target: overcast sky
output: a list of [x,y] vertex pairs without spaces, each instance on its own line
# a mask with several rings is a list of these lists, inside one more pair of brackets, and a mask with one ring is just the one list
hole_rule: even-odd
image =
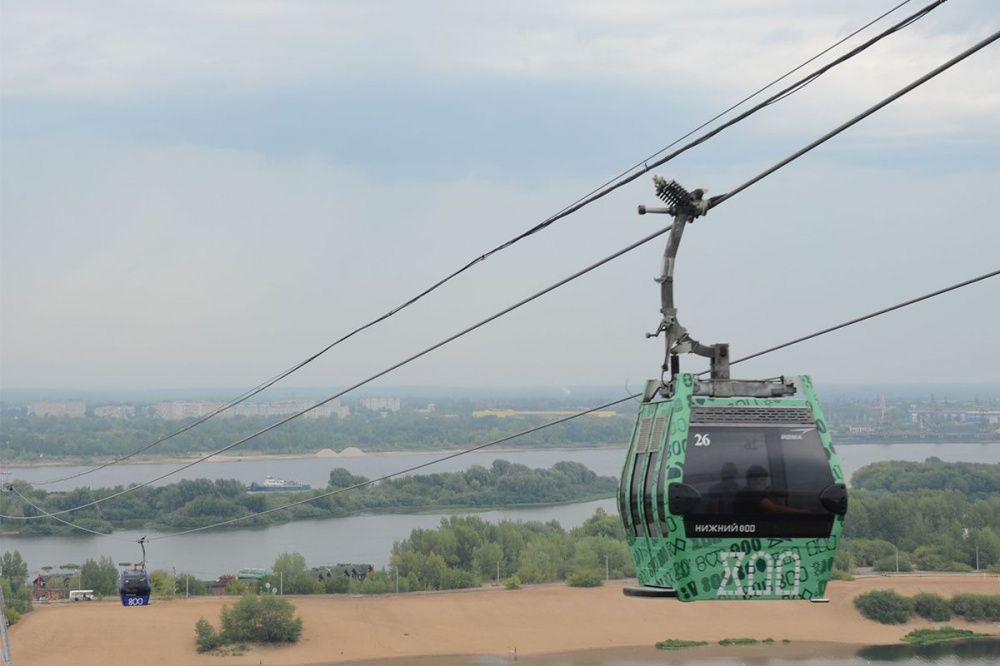
[[[251,387],[397,304],[491,247],[515,236],[892,6],[894,2],[781,0],[672,2],[44,2],[0,0],[0,388],[82,388]],[[714,210],[686,232],[677,271],[680,320],[703,342],[728,341],[737,357],[1000,266],[996,189],[1000,179],[1000,46],[994,44],[841,136]],[[643,338],[658,322],[659,240],[381,380],[391,385],[640,385],[662,362],[662,341]],[[283,384],[289,386],[341,386],[354,383],[662,226],[666,218],[635,215],[636,204],[657,204],[648,176],[495,257],[396,317],[337,348]],[[992,0],[954,0],[790,98],[660,169],[665,176],[719,195],[998,29],[1000,14]],[[997,382],[1000,378],[1000,277],[843,332],[746,364],[740,376],[811,373],[819,383]],[[917,10],[915,0],[877,27]]]

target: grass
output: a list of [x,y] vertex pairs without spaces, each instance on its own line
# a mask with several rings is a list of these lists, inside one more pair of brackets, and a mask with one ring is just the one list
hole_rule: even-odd
[[703,646],[709,644],[704,641],[693,641],[670,638],[656,643],[656,648],[663,650],[673,650]]
[[759,643],[758,639],[750,638],[725,638],[719,641],[719,645],[727,646],[732,645],[755,645]]
[[990,637],[990,634],[986,634],[976,633],[970,630],[959,629],[948,626],[930,629],[916,629],[907,634],[902,640],[913,645],[924,645],[949,641],[964,640]]
[[247,645],[243,643],[231,644],[221,646],[210,651],[209,654],[222,657],[231,656],[242,656],[247,650]]

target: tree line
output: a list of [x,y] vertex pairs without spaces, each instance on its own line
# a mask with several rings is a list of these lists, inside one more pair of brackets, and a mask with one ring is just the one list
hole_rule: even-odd
[[[252,451],[274,453],[305,453],[327,448],[338,450],[348,447],[358,447],[368,451],[427,450],[461,448],[502,438],[551,420],[551,418],[527,415],[501,418],[495,416],[476,418],[469,414],[428,414],[411,412],[389,413],[384,417],[374,413],[360,412],[344,418],[297,419],[252,440]],[[126,420],[103,417],[78,418],[23,416],[3,418],[0,428],[0,456],[9,459],[36,459],[41,455],[50,458],[119,456],[142,447],[180,428],[186,422],[144,417]],[[619,443],[627,439],[634,420],[633,416],[622,414],[606,418],[580,418],[510,441],[510,447],[533,448]],[[220,445],[237,440],[272,423],[275,418],[241,417],[208,420],[199,427],[157,445],[156,452],[162,455],[178,455],[217,449]]]
[[[300,493],[250,493],[238,480],[185,480],[165,486],[144,487],[72,514],[74,524],[107,534],[117,528],[173,530],[188,529],[264,511],[295,500],[316,497],[312,502],[239,521],[238,527],[260,526],[304,519],[339,517],[369,512],[408,512],[436,509],[477,509],[586,501],[613,496],[618,480],[599,476],[585,466],[575,462],[559,462],[549,469],[535,469],[497,459],[489,468],[477,465],[463,471],[424,475],[414,475],[381,481],[373,485],[325,497],[316,496],[369,481],[340,467],[331,471],[328,488]],[[49,492],[16,482],[17,491],[47,513],[79,506],[125,490],[121,487],[99,489],[79,488],[69,492]],[[27,535],[68,534],[74,529],[51,519],[24,521],[0,519],[0,529]],[[16,516],[42,515],[11,492],[0,495],[0,513]]]

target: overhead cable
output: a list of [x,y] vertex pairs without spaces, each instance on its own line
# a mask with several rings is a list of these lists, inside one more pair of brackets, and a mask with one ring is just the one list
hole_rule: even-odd
[[[453,453],[373,479],[298,500],[273,508],[178,532],[155,537],[148,541],[156,541],[229,525],[256,517],[273,513],[353,490],[361,489],[379,482],[414,472],[418,470],[552,427],[591,413],[617,405],[639,397],[642,393],[634,393],[618,400],[610,402],[495,440]],[[1000,269],[979,276],[896,304],[760,351],[733,361],[731,365],[764,355],[828,334],[958,289],[1000,275]],[[13,487],[16,494],[42,513],[38,518],[49,517],[80,530],[103,536],[111,535],[92,531],[60,518],[54,513],[48,513],[27,499]]]
[[[99,504],[114,498],[134,491],[180,472],[253,439],[371,382],[477,329],[631,251],[667,232],[671,227],[665,227],[643,238],[538,292],[463,330],[329,397],[318,403],[280,420],[262,429],[198,459],[148,481],[137,484],[107,496],[79,506],[54,512],[53,515],[61,515]],[[709,200],[709,207],[715,207],[803,155],[822,143],[926,82],[997,39],[1000,35],[998,31],[916,81],[888,97],[868,110],[812,143],[728,193]]]
[[359,333],[387,319],[420,300],[461,274],[498,253],[620,188],[693,147],[706,141],[728,127],[795,92],[833,67],[853,57],[873,44],[911,24],[947,0],[937,0],[829,64],[810,74],[746,112],[650,165],[649,161],[759,95],[910,2],[905,0],[898,4],[774,80],[762,87],[620,174],[526,231],[482,254],[391,310],[344,335],[305,359],[186,425],[161,437],[134,451],[91,468],[58,478],[37,482],[38,487],[81,477],[128,460],[196,427],[257,395]]

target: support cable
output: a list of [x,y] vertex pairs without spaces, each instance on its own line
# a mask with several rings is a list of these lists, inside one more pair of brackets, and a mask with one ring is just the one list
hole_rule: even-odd
[[693,147],[706,141],[720,132],[762,109],[792,94],[833,67],[851,58],[885,37],[906,27],[947,0],[937,0],[829,64],[793,84],[751,109],[652,164],[649,161],[767,90],[910,2],[905,0],[769,83],[685,134],[658,151],[526,231],[482,254],[393,309],[344,335],[312,355],[192,422],[134,451],[92,468],[61,477],[39,482],[34,485],[43,486],[78,478],[126,461],[198,426],[264,391],[357,334],[393,316],[421,299],[461,274],[498,253],[620,188]]
[[[626,402],[642,395],[642,392],[632,394],[618,400],[601,405],[486,443],[364,482],[300,500],[266,510],[171,534],[155,537],[148,541],[156,541],[223,526],[308,503],[320,499],[371,485],[380,481],[396,477],[527,435],[570,420]],[[1000,269],[979,276],[899,303],[766,349],[733,361],[732,365],[783,349],[791,346],[877,317],[984,280],[1000,275]],[[111,536],[87,529],[60,518],[54,513],[47,513],[24,497],[15,487],[11,486],[15,493],[43,515],[34,517],[50,517],[78,529],[103,536]],[[1,518],[13,518],[7,515]]]
[[968,49],[874,105],[759,174],[725,194],[709,199],[708,209],[713,208],[775,172],[864,119],[920,86],[1000,38],[999,30]]
[[[437,343],[306,409],[302,410],[198,459],[148,481],[133,485],[121,491],[76,507],[55,512],[51,515],[59,515],[72,512],[95,505],[142,488],[205,461],[278,427],[397,369],[467,334],[637,248],[669,231],[671,227],[665,227],[643,238],[538,292]],[[715,207],[739,193],[880,109],[909,92],[988,45],[1000,37],[1000,30],[862,113],[770,168],[728,193],[709,200],[709,207]],[[31,518],[0,516],[16,520],[27,520]]]
[[[100,504],[114,498],[130,493],[185,470],[268,432],[319,407],[363,386],[507,314],[653,240],[669,231],[672,227],[668,226],[650,234],[606,257],[488,317],[357,383],[309,407],[277,421],[270,425],[186,464],[152,479],[132,485],[122,490],[75,507],[50,513],[49,516],[62,515]],[[44,516],[19,517],[0,515],[0,518],[15,520],[28,520]]]

